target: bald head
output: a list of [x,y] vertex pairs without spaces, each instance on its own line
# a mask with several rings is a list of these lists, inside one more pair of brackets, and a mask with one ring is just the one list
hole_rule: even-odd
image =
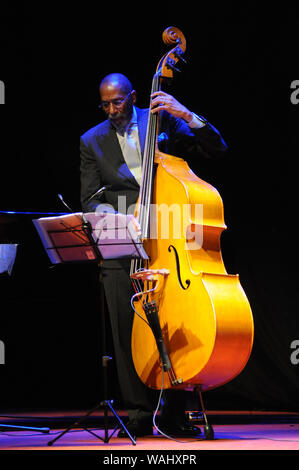
[[130,93],[133,89],[131,82],[128,79],[125,75],[118,73],[112,73],[108,75],[101,81],[100,86],[100,93],[101,95],[103,90],[116,89],[116,88],[122,93],[126,94]]
[[123,129],[131,119],[133,111],[133,106],[136,101],[136,93],[127,77],[119,73],[113,73],[108,75],[101,81],[99,89],[102,104],[102,108],[113,125],[116,129]]

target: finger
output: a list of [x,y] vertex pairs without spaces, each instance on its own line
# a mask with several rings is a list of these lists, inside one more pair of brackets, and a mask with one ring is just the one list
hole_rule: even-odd
[[158,113],[163,110],[168,111],[168,107],[166,106],[165,106],[159,105],[161,106],[157,106],[156,108],[151,109],[151,114],[152,114]]
[[168,96],[167,93],[166,93],[162,91],[158,91],[153,93],[152,92],[151,97],[160,96],[164,96],[164,97]]
[[158,102],[154,103],[151,107],[151,112],[157,112],[163,109],[167,109],[167,107],[166,103],[161,102]]
[[168,107],[167,103],[163,103],[163,101],[159,101],[155,103],[154,103],[152,107],[151,108],[151,113],[156,113],[162,110],[167,110],[168,108]]
[[156,98],[151,102],[151,106],[152,108],[158,106],[162,106],[163,104],[163,106],[167,104],[166,100],[163,98]]
[[170,103],[172,97],[166,93],[164,92],[156,92],[151,95],[151,102],[155,102],[154,103],[158,102],[158,100],[163,100],[161,101],[166,102],[169,101]]

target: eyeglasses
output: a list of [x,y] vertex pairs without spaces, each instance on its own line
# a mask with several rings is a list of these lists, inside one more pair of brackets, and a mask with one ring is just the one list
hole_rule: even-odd
[[128,98],[131,94],[133,92],[130,92],[125,98],[121,99],[116,99],[109,101],[104,101],[99,105],[97,106],[101,109],[105,110],[105,111],[109,109],[111,103],[114,107],[119,108]]

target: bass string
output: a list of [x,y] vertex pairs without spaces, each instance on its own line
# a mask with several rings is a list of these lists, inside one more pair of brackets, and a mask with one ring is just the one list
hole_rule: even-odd
[[[139,209],[137,219],[141,227],[142,238],[147,238],[149,234],[149,230],[150,208],[152,192],[153,178],[153,171],[155,151],[157,126],[157,114],[151,114],[149,111],[144,152],[139,198]],[[130,274],[132,274],[138,270],[143,268],[144,261],[140,259],[133,259],[131,263]],[[156,73],[153,78],[152,83],[151,94],[160,90],[160,74]],[[139,282],[133,279],[133,283],[136,289],[140,291],[141,287]]]
[[[144,154],[141,186],[140,191],[140,215],[139,222],[141,227],[143,238],[148,237],[149,224],[150,208],[153,179],[153,170],[155,150],[156,138],[157,116],[158,115],[150,113],[148,122]],[[151,93],[153,93],[159,89],[159,74],[154,74]]]

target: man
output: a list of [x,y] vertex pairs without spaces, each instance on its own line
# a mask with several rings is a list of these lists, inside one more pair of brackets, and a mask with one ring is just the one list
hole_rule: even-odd
[[[164,152],[174,155],[178,152],[183,156],[196,152],[200,158],[221,156],[226,149],[226,145],[217,130],[201,116],[197,116],[167,93],[160,91],[152,94],[150,110],[136,108],[136,93],[127,77],[117,72],[104,77],[100,85],[101,108],[106,115],[107,119],[81,136],[80,148],[81,154],[81,200],[83,212],[102,211],[126,213],[129,208],[133,209],[138,197],[148,113],[160,113],[159,144]],[[133,316],[130,300],[133,294],[129,271],[130,262],[122,260],[106,260],[103,264],[103,276],[105,292],[111,323],[118,376],[122,394],[128,413],[129,421],[127,426],[132,435],[137,436],[152,434],[152,415],[156,402],[156,393],[145,386],[135,372],[131,354],[131,335]],[[162,431],[172,435],[195,436],[201,431],[188,423],[185,417],[184,391],[170,391],[164,394],[164,405],[160,414],[159,426]],[[101,195],[92,197],[104,185],[107,189]],[[122,429],[117,436],[126,438],[126,434]]]

